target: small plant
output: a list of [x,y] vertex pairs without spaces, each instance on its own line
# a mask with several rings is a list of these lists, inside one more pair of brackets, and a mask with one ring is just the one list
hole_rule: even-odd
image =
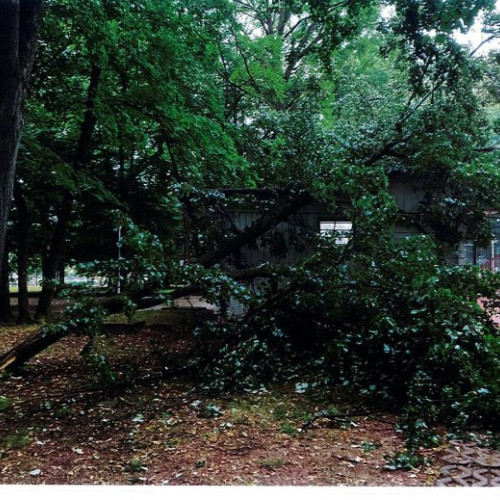
[[106,355],[101,352],[95,337],[90,340],[89,349],[85,356],[87,361],[90,363],[94,372],[97,382],[106,387],[113,387],[117,382],[117,375],[110,365]]
[[12,402],[11,401],[8,397],[4,396],[0,396],[0,411],[2,411],[12,406]]
[[249,409],[237,408],[231,408],[231,413],[232,421],[236,424],[248,424],[249,422],[249,415],[250,411]]
[[168,438],[165,443],[168,449],[173,449],[177,448],[180,442],[181,441],[177,438]]
[[411,470],[416,469],[420,467],[429,463],[428,459],[417,454],[410,453],[405,451],[390,455],[383,455],[387,462],[383,469],[392,471],[399,470]]
[[143,461],[138,458],[133,458],[129,463],[129,469],[133,472],[144,472],[148,470],[148,468]]
[[56,410],[56,416],[59,418],[64,418],[69,416],[70,414],[71,416],[71,408],[65,405],[60,408]]
[[269,469],[274,470],[283,466],[284,464],[284,460],[280,458],[265,458],[267,459],[262,459],[259,464],[260,466],[261,467]]
[[289,414],[289,418],[303,421],[307,421],[311,419],[312,416],[310,411],[308,409],[301,407],[295,407],[292,409],[290,409]]
[[278,404],[275,408],[274,406],[273,413],[274,419],[278,420],[282,420],[286,418],[288,414],[287,408],[282,404]]
[[29,443],[29,436],[23,432],[16,431],[15,433],[5,436],[3,441],[5,449],[17,449],[21,448],[25,446]]
[[285,423],[283,423],[281,427],[281,432],[282,432],[289,435],[293,435],[297,434],[297,429],[291,424],[287,422]]
[[365,452],[370,452],[375,450],[381,447],[382,445],[378,443],[367,442],[363,442],[361,445],[362,450]]

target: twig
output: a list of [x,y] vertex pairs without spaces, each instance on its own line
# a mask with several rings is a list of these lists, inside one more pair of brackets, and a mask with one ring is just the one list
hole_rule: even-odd
[[374,411],[352,412],[354,413],[337,414],[333,415],[327,410],[321,410],[313,415],[312,417],[301,426],[300,430],[303,431],[307,430],[316,420],[324,418],[329,420],[336,421],[344,420],[349,418],[356,417],[376,415],[378,412]]

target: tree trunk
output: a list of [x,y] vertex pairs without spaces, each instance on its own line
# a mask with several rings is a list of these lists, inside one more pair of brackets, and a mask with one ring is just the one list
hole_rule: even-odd
[[4,262],[3,257],[5,246],[7,225],[13,186],[17,154],[19,145],[22,116],[22,100],[24,92],[24,83],[21,77],[18,57],[20,8],[19,3],[14,1],[0,0],[0,59],[2,66],[1,70],[2,76],[0,80],[0,263]]
[[30,76],[35,46],[36,35],[41,15],[43,0],[0,0],[0,72],[1,76],[0,81],[0,263],[4,262],[3,256],[5,245],[8,219],[15,175],[15,167],[20,141],[20,132],[22,124],[22,110]]
[[9,274],[10,270],[8,260],[8,253],[6,247],[3,257],[3,261],[0,270],[0,323],[12,323],[13,319],[10,302],[10,291]]
[[18,324],[23,324],[31,322],[31,315],[29,309],[28,276],[28,258],[29,252],[28,247],[30,224],[30,219],[27,205],[20,186],[16,183],[14,187],[14,199],[18,215],[17,228],[17,232],[18,284]]
[[58,268],[57,276],[56,278],[58,282],[62,285],[66,284],[65,283],[65,259],[61,256]]
[[[48,253],[43,260],[42,270],[44,282],[35,314],[35,319],[50,319],[51,311],[51,304],[56,290],[56,280],[61,263],[65,241],[69,226],[74,198],[74,194],[66,191],[58,214],[58,218]],[[101,71],[99,67],[93,64],[91,68],[91,72],[86,105],[86,109],[80,131],[80,135],[74,158],[72,163],[75,170],[80,170],[89,162],[91,154],[91,140],[97,121],[94,112],[95,104]]]
[[[0,356],[0,372],[9,369],[15,369],[33,357],[46,349],[64,337],[74,332],[66,328],[52,328],[50,329],[44,328],[29,337],[23,342],[15,346]],[[123,297],[117,296],[104,298],[100,303],[108,314],[118,313],[123,311],[124,305]],[[138,301],[138,305],[144,307],[149,307],[161,303],[164,299],[152,298],[143,298]]]
[[[9,369],[13,369],[18,367],[53,344],[71,333],[67,328],[63,331],[57,329],[53,329],[49,331],[42,329],[0,356],[0,372]],[[267,277],[272,276],[274,272],[272,268],[259,267],[251,269],[234,271],[229,275],[235,279],[252,279],[258,277]],[[122,312],[124,307],[123,296],[116,296],[106,297],[99,301],[101,305],[109,315]],[[163,303],[166,299],[155,297],[142,297],[135,300],[139,308],[146,308]],[[171,298],[177,298],[196,293],[201,289],[196,285],[190,285],[177,290],[171,294]]]
[[57,329],[58,330],[43,330],[34,334],[24,341],[0,356],[0,372],[1,372],[7,369],[12,369],[16,368],[37,354],[41,352],[68,334],[68,332]]
[[68,194],[64,198],[52,239],[48,254],[43,260],[42,266],[43,278],[43,283],[35,315],[35,319],[50,319],[51,315],[51,305],[56,289],[56,279],[68,227],[70,213],[73,201]]
[[244,230],[235,236],[221,243],[217,249],[199,258],[196,263],[207,267],[219,262],[223,259],[241,248],[246,244],[254,242],[257,238],[276,226],[281,222],[286,221],[288,217],[313,201],[313,199],[309,194],[304,192],[296,196],[287,203],[284,204],[274,211],[264,215]]

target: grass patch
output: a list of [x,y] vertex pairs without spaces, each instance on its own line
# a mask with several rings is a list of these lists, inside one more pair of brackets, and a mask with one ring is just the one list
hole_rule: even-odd
[[148,470],[148,468],[142,460],[138,458],[134,458],[129,462],[128,467],[131,472],[144,472]]
[[17,431],[4,437],[2,441],[3,447],[9,450],[22,448],[28,444],[30,439],[29,440],[29,435],[23,432]]
[[[171,308],[164,308],[166,309],[144,310],[137,310],[130,321],[139,322],[143,321],[148,325],[171,325],[182,331],[183,330],[192,329],[197,325],[196,313],[189,309]],[[130,322],[125,314],[115,314],[107,316],[105,323],[122,324],[129,324]]]
[[274,407],[273,412],[274,418],[277,420],[283,420],[287,417],[288,413],[288,411],[285,405],[286,404],[280,403]]
[[295,435],[297,434],[297,430],[295,426],[290,423],[286,422],[287,423],[283,423],[280,430],[282,431],[280,432],[290,435]]
[[427,458],[417,454],[411,453],[407,451],[399,452],[390,455],[383,455],[387,462],[383,469],[393,471],[397,470],[412,470],[417,469],[423,465],[429,465],[429,461]]
[[[34,292],[40,292],[42,289],[43,288],[39,285],[29,285],[28,287],[28,291],[29,293]],[[19,291],[19,287],[17,286],[10,286],[9,288],[9,292],[12,293],[18,293]]]
[[295,402],[290,402],[286,403],[282,402],[276,405],[272,410],[273,418],[278,421],[283,420],[289,419],[294,420],[304,421],[308,420],[311,416],[310,411],[304,406]]
[[283,467],[285,463],[283,459],[279,458],[265,458],[260,461],[259,464],[260,467],[269,469],[274,470]]
[[2,395],[1,397],[0,395],[0,411],[10,408],[12,405],[12,401],[7,397]]
[[366,453],[373,451],[381,447],[382,445],[378,443],[366,442],[362,442],[361,445],[362,450]]
[[58,408],[55,412],[55,417],[63,419],[69,417],[72,413],[70,406],[64,405],[62,407]]

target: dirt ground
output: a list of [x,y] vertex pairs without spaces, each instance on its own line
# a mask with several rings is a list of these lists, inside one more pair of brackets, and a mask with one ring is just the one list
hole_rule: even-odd
[[[404,450],[404,437],[394,428],[398,418],[393,415],[373,415],[354,417],[336,421],[319,419],[303,430],[307,417],[330,405],[342,406],[346,395],[332,393],[326,403],[295,392],[295,383],[272,387],[260,392],[231,394],[221,397],[196,388],[188,377],[162,379],[163,352],[169,351],[173,359],[183,359],[193,347],[192,327],[196,319],[192,310],[156,312],[156,320],[148,320],[146,328],[134,333],[118,330],[104,341],[103,347],[118,373],[132,373],[143,382],[134,386],[125,384],[112,390],[96,380],[87,362],[80,353],[88,340],[72,336],[64,339],[34,359],[17,374],[0,379],[0,484],[116,484],[193,485],[336,485],[369,486],[374,485],[431,486],[438,476],[440,448],[423,451],[432,464],[408,471],[391,471],[384,468],[387,462],[385,456]],[[3,327],[0,331],[0,353],[28,336],[27,328]]]

